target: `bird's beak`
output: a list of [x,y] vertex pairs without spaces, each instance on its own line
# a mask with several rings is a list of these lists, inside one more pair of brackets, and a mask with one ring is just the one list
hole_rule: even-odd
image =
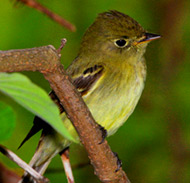
[[133,44],[137,45],[142,43],[149,42],[153,40],[155,40],[161,38],[161,36],[156,34],[150,33],[145,33],[142,39],[138,41],[137,41]]

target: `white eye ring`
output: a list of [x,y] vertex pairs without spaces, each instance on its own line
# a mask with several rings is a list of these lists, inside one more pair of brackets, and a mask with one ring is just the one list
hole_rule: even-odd
[[116,39],[115,41],[114,39],[114,44],[119,48],[123,48],[127,46],[127,41],[124,39]]

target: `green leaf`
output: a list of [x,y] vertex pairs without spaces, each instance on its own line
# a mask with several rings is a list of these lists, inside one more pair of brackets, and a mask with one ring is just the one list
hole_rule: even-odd
[[11,136],[13,131],[15,127],[15,115],[11,107],[1,102],[0,103],[0,141],[6,140],[7,139]]
[[65,137],[70,140],[75,141],[63,124],[59,112],[59,110],[55,103],[53,102],[45,91],[33,83],[25,76],[21,74],[17,73],[13,73],[9,74],[5,73],[0,73],[0,91],[1,91],[7,95],[8,95],[25,108],[41,118],[47,122],[58,132]]

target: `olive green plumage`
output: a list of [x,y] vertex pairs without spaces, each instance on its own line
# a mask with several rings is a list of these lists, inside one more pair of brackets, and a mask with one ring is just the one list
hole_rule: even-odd
[[[146,76],[146,67],[143,55],[148,41],[158,38],[160,37],[158,35],[146,33],[146,31],[134,20],[130,17],[117,11],[111,11],[99,14],[94,23],[88,28],[83,37],[82,40],[78,55],[68,68],[67,71],[71,76],[74,84],[83,97],[97,123],[104,127],[108,131],[108,135],[112,134],[126,121],[133,111],[142,93]],[[53,130],[51,129],[45,130],[44,128],[41,142],[30,164],[40,172],[43,174],[49,163],[52,158],[71,143],[62,137]],[[65,125],[74,137],[74,138],[79,140],[77,133],[71,123],[67,118],[63,111],[61,115]],[[54,96],[56,94],[52,93],[50,94]]]

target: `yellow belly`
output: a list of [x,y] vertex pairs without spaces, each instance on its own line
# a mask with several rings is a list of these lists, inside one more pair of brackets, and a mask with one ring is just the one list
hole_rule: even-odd
[[[118,75],[117,73],[104,73],[104,77],[96,83],[88,94],[82,97],[84,100],[91,112],[96,122],[105,128],[108,132],[108,136],[113,134],[128,118],[134,110],[137,104],[143,90],[146,72],[142,64],[136,67],[132,66],[127,66],[127,71],[123,74]],[[65,115],[63,117],[64,123],[74,137],[78,139],[78,137],[73,127],[68,120]],[[119,77],[122,81],[118,81],[115,77]]]
[[105,80],[104,81],[100,81],[102,87],[100,88],[98,87],[91,93],[87,96],[83,98],[89,108],[97,123],[98,123],[102,126],[108,131],[108,135],[111,135],[126,121],[133,111],[141,95],[142,91],[144,87],[144,78],[143,78],[137,73],[130,73],[132,72],[136,72],[136,70],[129,71],[131,72],[129,73],[125,73],[127,74],[123,76],[119,76],[123,79],[127,81],[126,82],[122,82],[124,84],[119,84],[121,82],[115,83],[113,82],[114,78],[111,79],[112,83]]

